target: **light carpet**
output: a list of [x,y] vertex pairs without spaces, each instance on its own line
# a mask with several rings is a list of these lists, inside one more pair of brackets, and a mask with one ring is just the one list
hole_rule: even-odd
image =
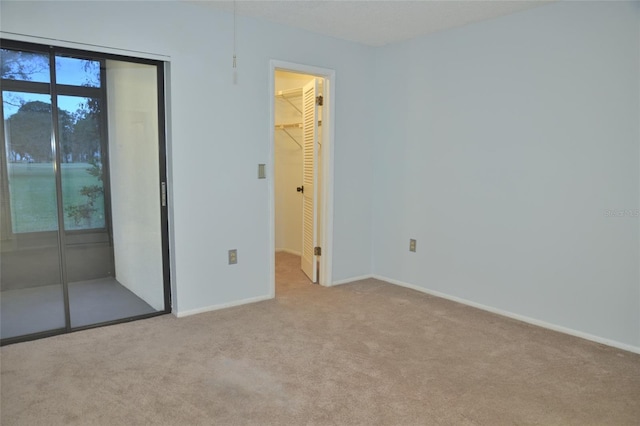
[[640,425],[640,356],[530,325],[372,279],[331,288],[309,284],[299,270],[299,258],[283,253],[277,255],[277,296],[272,300],[178,319],[170,315],[2,347],[1,353],[1,425],[12,425],[530,425]]

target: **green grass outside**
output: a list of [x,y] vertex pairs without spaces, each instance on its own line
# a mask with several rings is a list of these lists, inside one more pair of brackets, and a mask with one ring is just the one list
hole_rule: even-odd
[[[52,231],[58,229],[57,218],[56,190],[53,163],[9,163],[9,170],[10,194],[13,232],[19,233],[26,232]],[[98,199],[95,206],[97,210],[90,219],[84,221],[77,225],[72,218],[67,217],[66,210],[68,206],[87,203],[88,198],[80,194],[81,187],[91,185],[102,185],[98,179],[85,171],[92,166],[85,163],[63,163],[61,167],[62,173],[63,205],[65,209],[65,230],[71,230],[101,228],[105,227],[103,196]]]

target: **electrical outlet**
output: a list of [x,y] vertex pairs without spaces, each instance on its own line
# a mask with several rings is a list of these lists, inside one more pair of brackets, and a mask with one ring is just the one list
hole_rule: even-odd
[[228,251],[228,262],[230,265],[235,264],[237,264],[237,249],[232,249]]
[[414,239],[410,239],[409,250],[412,252],[416,252],[416,240]]

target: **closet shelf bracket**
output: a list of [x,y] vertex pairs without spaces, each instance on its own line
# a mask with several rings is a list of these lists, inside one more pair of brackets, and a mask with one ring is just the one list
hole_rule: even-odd
[[283,99],[285,101],[292,107],[301,115],[302,115],[302,110],[288,99],[291,97],[300,97],[302,94],[302,89],[300,88],[298,89],[293,89],[280,91],[276,93],[276,97],[279,98]]
[[277,130],[281,130],[291,138],[302,150],[302,146],[294,136],[290,134],[290,132],[286,129],[293,128],[300,128],[303,126],[300,124],[284,124],[280,125],[276,125],[275,127]]

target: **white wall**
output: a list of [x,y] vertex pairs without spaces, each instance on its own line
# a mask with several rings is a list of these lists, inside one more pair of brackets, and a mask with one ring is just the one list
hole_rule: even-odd
[[[173,291],[173,310],[179,314],[192,313],[218,306],[267,297],[270,293],[268,236],[269,230],[267,181],[257,179],[257,163],[267,163],[269,139],[273,124],[269,119],[269,61],[273,59],[322,67],[336,70],[335,164],[333,280],[343,280],[371,272],[371,133],[368,119],[372,99],[370,70],[373,63],[373,48],[238,16],[237,37],[237,84],[233,84],[232,59],[233,16],[194,3],[178,2],[18,2],[2,1],[0,5],[0,27],[5,38],[24,39],[9,32],[103,46],[98,50],[126,49],[166,56],[170,62],[170,170],[172,177],[170,189]],[[227,265],[227,249],[238,248],[238,265]]]
[[164,304],[161,222],[159,205],[158,118],[157,69],[153,66],[116,61],[107,61],[107,98],[109,126],[109,162],[114,255],[116,278],[120,283],[157,310],[164,310]]
[[[640,349],[639,219],[634,213],[639,207],[639,4],[611,2],[570,2],[555,4],[386,47],[377,52],[376,72],[377,118],[374,169],[374,270],[376,275],[599,338]],[[632,210],[623,217],[606,217],[607,210]],[[409,238],[417,238],[417,253],[408,253]]]

